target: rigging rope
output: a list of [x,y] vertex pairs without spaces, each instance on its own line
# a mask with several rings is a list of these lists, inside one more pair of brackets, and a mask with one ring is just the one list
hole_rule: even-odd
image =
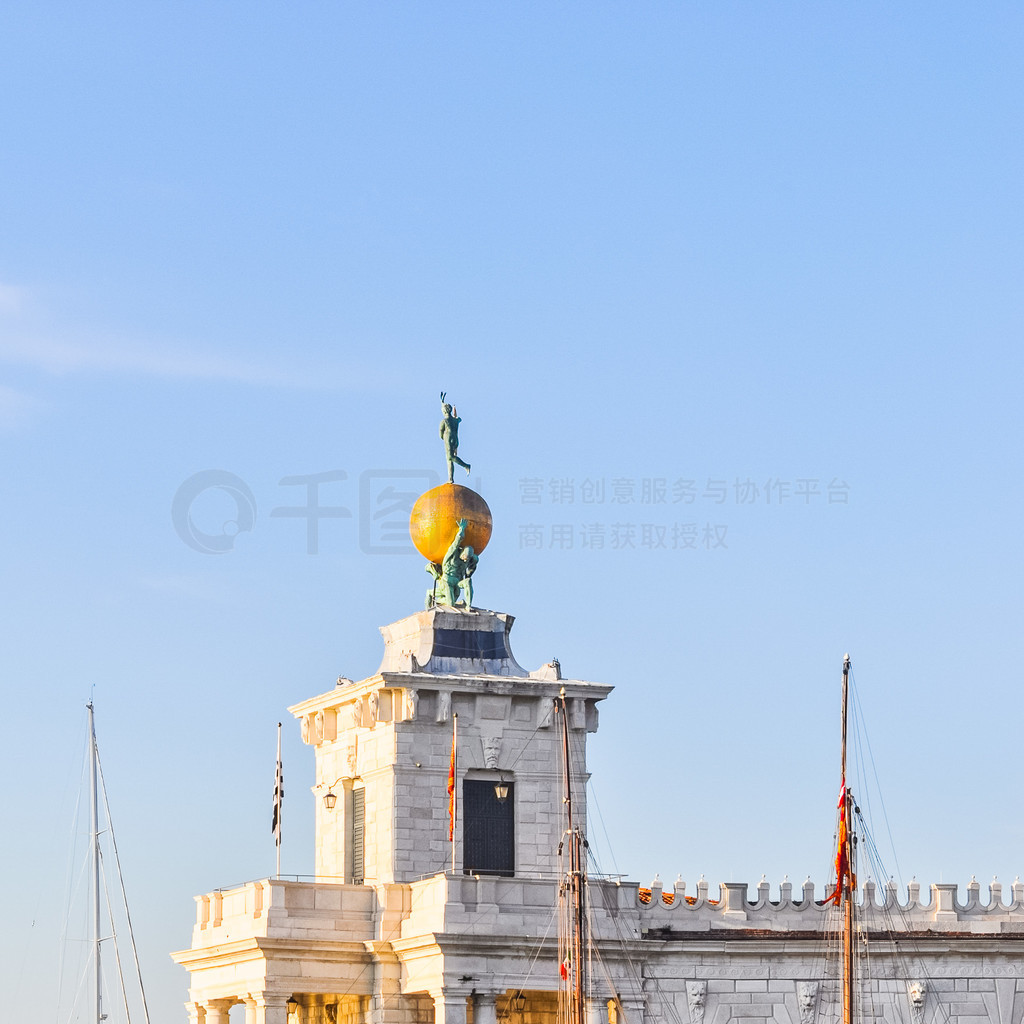
[[[149,1024],[149,1016],[142,975],[126,892],[117,847],[101,764],[97,747],[95,755],[97,770],[101,790],[106,821],[116,868],[134,962],[140,991],[145,1022]],[[118,966],[120,971],[120,954],[117,950]],[[113,917],[111,913],[111,926],[113,932]],[[126,1000],[126,1014],[127,1012],[127,995]]]

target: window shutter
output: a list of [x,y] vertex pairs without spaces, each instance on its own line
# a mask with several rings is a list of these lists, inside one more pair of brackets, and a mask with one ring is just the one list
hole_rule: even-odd
[[511,876],[515,871],[514,794],[514,783],[509,783],[509,795],[505,801],[498,801],[493,780],[467,780],[463,784],[463,804],[462,808],[464,849],[464,870],[469,873]]
[[360,788],[352,790],[352,813],[351,818],[352,858],[351,883],[356,884],[363,884],[364,878],[364,841],[365,819],[365,790]]

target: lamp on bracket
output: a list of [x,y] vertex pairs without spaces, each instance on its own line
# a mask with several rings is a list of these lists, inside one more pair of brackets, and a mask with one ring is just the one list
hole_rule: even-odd
[[[337,796],[333,791],[334,787],[347,776],[340,776],[327,787],[328,791],[323,797],[324,805],[328,811],[332,811],[336,805],[337,801]],[[320,785],[322,789],[323,784]]]
[[503,803],[508,799],[510,788],[509,784],[502,775],[494,786],[495,796],[499,803]]

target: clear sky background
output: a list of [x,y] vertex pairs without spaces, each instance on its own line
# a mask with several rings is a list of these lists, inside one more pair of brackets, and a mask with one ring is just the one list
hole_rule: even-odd
[[[566,675],[615,684],[591,748],[594,845],[602,867],[639,881],[804,880],[828,875],[838,771],[838,697],[842,655],[849,650],[902,880],[1007,882],[1024,869],[1020,681],[1022,282],[1024,11],[1017,3],[712,3],[11,3],[0,17],[0,438],[5,456],[0,644],[7,762],[3,990],[49,1020],[88,701],[91,695],[155,1024],[182,1021],[187,975],[167,955],[189,944],[196,894],[274,871],[270,818],[276,723],[285,722],[285,873],[311,872],[313,756],[285,708],[379,665],[380,627],[421,607],[427,577],[387,509],[443,471],[437,392],[448,389],[463,419],[461,450],[494,514],[495,532],[476,577],[478,605],[515,613],[514,652],[531,669],[557,655]],[[198,472],[231,472],[251,491],[257,517],[224,554],[195,551],[171,522],[175,493]],[[210,535],[238,516],[230,493],[208,489],[189,506],[194,526]],[[351,513],[321,520],[314,554],[304,519],[273,512],[305,505],[306,485],[283,480],[317,474],[321,505]]]

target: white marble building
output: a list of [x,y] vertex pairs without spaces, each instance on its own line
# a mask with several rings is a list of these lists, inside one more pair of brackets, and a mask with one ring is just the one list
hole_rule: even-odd
[[[612,687],[562,678],[556,662],[530,674],[516,663],[509,645],[511,615],[437,607],[384,627],[385,655],[377,673],[359,683],[347,682],[290,708],[316,757],[316,878],[308,883],[266,879],[199,897],[191,947],[173,956],[191,975],[187,1018],[195,1024],[227,1024],[232,1006],[242,1005],[249,1024],[555,1024],[559,971],[554,919],[558,887],[557,848],[565,827],[556,697],[564,687],[575,776],[586,778],[586,737],[598,728],[598,707]],[[681,883],[671,892],[608,881],[590,882],[590,903],[595,952],[590,1013],[593,1024],[728,1024],[810,1024],[837,1019],[834,968],[822,937],[830,910],[808,884],[795,894],[786,882],[772,902],[767,885],[724,883],[712,899],[704,883],[688,896]],[[1024,1024],[1024,885],[1016,883],[1006,895],[993,883],[985,902],[973,881],[961,906],[955,885],[933,885],[925,899],[913,884],[902,902],[892,887],[879,895],[869,883],[860,894],[865,932],[862,1016],[895,1024]],[[449,843],[448,781],[454,716],[458,716],[458,822],[454,844]],[[584,786],[578,786],[574,813],[585,823]],[[499,801],[494,784],[508,785],[508,796]]]

